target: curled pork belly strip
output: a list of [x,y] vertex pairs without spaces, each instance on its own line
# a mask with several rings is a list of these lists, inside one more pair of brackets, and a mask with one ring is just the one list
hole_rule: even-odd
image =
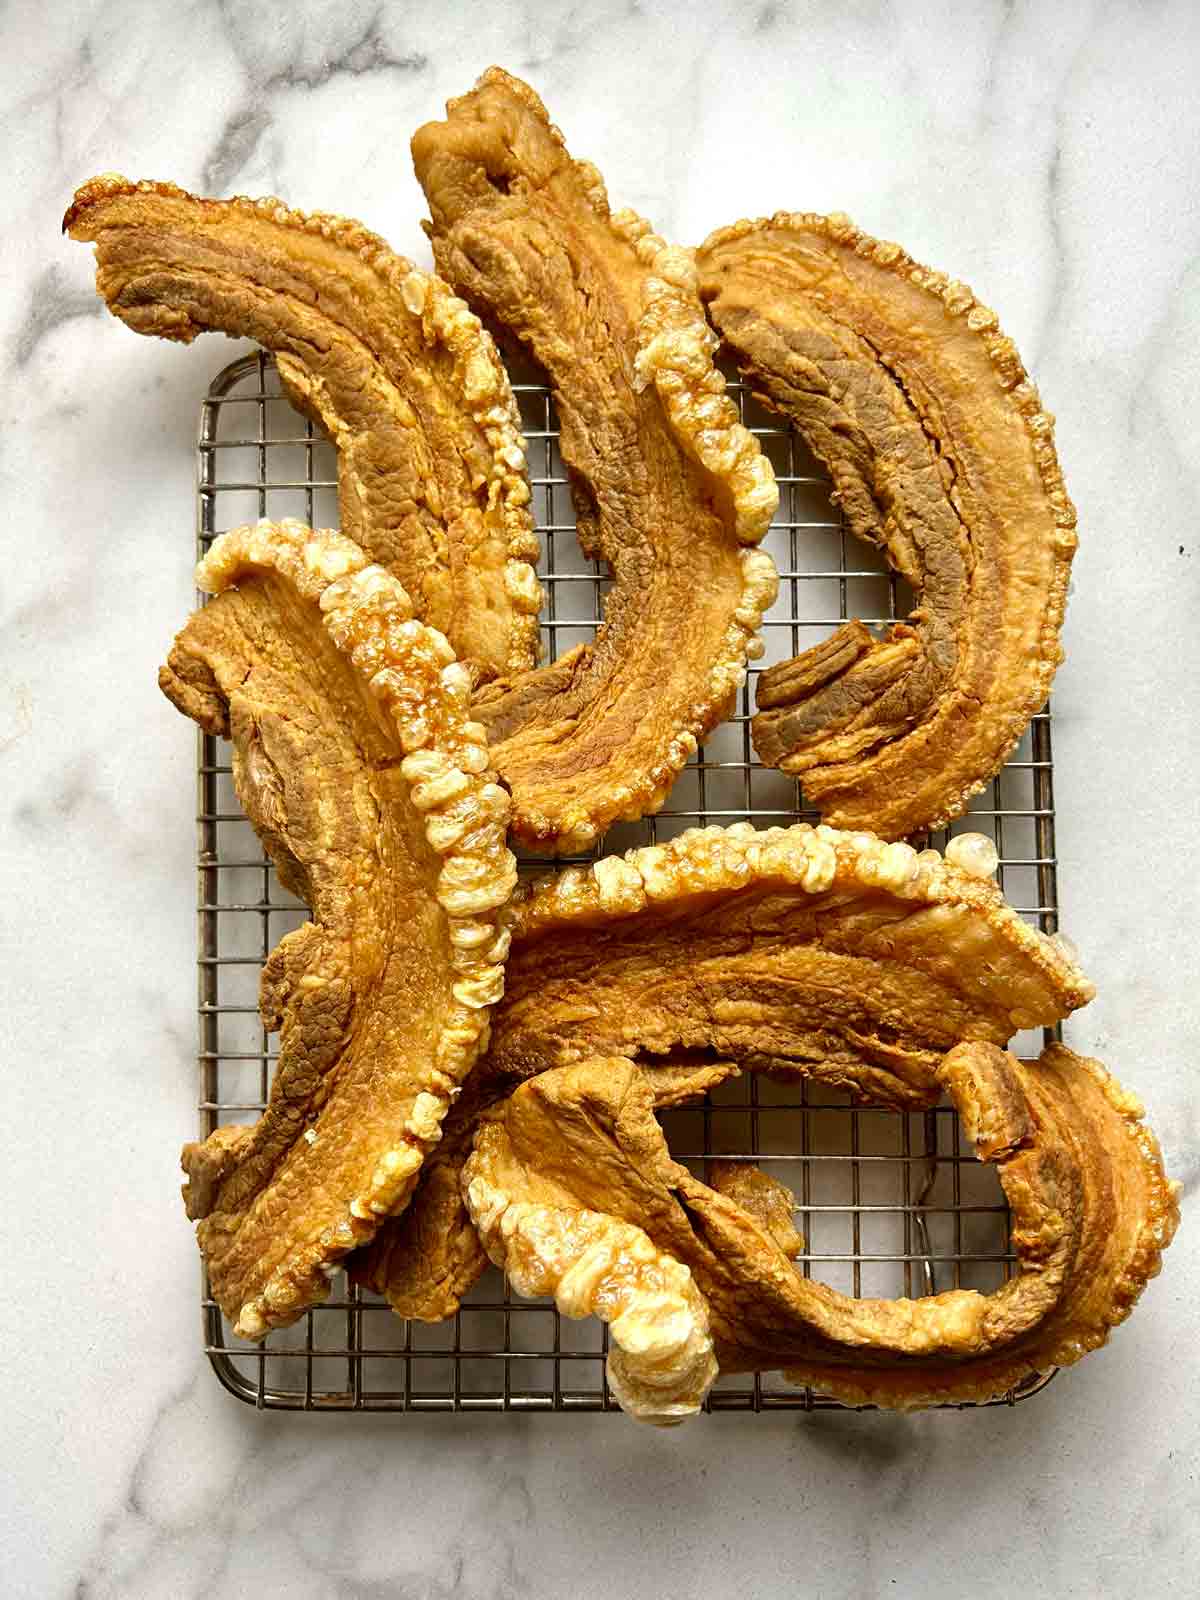
[[448,1255],[428,1245],[436,1229],[462,1244],[464,1221],[455,1203],[453,1173],[461,1169],[479,1113],[526,1078],[589,1056],[671,1059],[683,1051],[786,1079],[808,1077],[868,1102],[912,1111],[934,1104],[941,1091],[937,1070],[944,1053],[964,1039],[1003,1045],[1020,1028],[1050,1025],[1090,999],[1094,991],[1065,946],[1026,925],[985,875],[990,859],[964,834],[951,847],[974,871],[908,845],[804,825],[763,831],[741,824],[688,831],[669,842],[562,872],[521,890],[502,915],[512,934],[504,1000],[493,1017],[491,1044],[462,1100],[451,1111],[441,1152],[437,1220],[418,1233],[423,1188],[411,1216],[383,1228],[362,1278],[400,1308],[421,1303],[453,1309],[482,1266],[468,1244]]
[[[596,1315],[609,1324],[612,1344],[606,1366],[609,1385],[624,1410],[643,1421],[668,1427],[697,1412],[718,1372],[706,1307],[687,1266],[655,1246],[644,1215],[634,1218],[635,1202],[621,1218],[610,1204],[607,1151],[592,1122],[596,1116],[632,1119],[635,1140],[651,1126],[661,1142],[650,1084],[634,1064],[623,1058],[598,1059],[552,1072],[525,1085],[480,1125],[462,1175],[466,1203],[487,1253],[523,1297],[552,1295],[561,1314],[575,1318]],[[640,1147],[628,1160],[631,1169],[647,1151]],[[588,1096],[593,1084],[599,1090],[598,1106]],[[653,1143],[646,1147],[652,1160],[659,1153]],[[583,1171],[594,1156],[600,1165]]]
[[[1012,1211],[1018,1274],[991,1295],[960,1289],[918,1300],[853,1299],[803,1276],[773,1232],[751,1213],[671,1159],[646,1088],[629,1065],[605,1059],[556,1070],[524,1084],[483,1123],[463,1175],[467,1204],[494,1258],[502,1261],[519,1293],[543,1293],[553,1283],[575,1312],[606,1314],[609,1262],[635,1227],[662,1280],[698,1290],[708,1321],[660,1291],[657,1281],[624,1294],[618,1308],[660,1370],[686,1348],[682,1332],[699,1327],[710,1335],[721,1372],[788,1369],[788,1376],[847,1402],[901,1407],[989,1399],[1037,1373],[1072,1362],[1104,1343],[1155,1274],[1178,1223],[1178,1186],[1165,1177],[1157,1142],[1141,1120],[1141,1108],[1099,1065],[1055,1044],[1029,1067],[988,1044],[964,1044],[949,1052],[937,1072],[982,1160],[995,1163]],[[613,1389],[630,1414],[660,1421],[639,1392]]]
[[135,183],[111,174],[81,186],[63,224],[74,238],[96,243],[98,289],[110,310],[135,331],[187,342],[208,329],[253,339],[273,352],[288,396],[324,429],[337,447],[341,529],[404,585],[420,619],[443,632],[478,679],[521,671],[537,663],[540,592],[532,567],[539,549],[532,528],[523,441],[514,398],[493,342],[467,307],[436,277],[418,270],[354,220],[292,210],[275,199],[202,200],[168,183]]
[[545,371],[559,410],[561,450],[573,488],[579,537],[584,552],[607,562],[613,579],[598,637],[538,671],[484,688],[475,711],[489,729],[493,759],[514,793],[514,829],[529,846],[563,851],[586,848],[607,825],[657,810],[697,742],[730,711],[750,658],[761,655],[760,622],[778,587],[773,561],[753,547],[765,532],[779,499],[771,469],[737,415],[712,360],[718,342],[704,319],[691,253],[668,245],[630,212],[611,213],[601,177],[589,163],[572,159],[537,96],[526,84],[493,67],[470,93],[449,103],[447,121],[420,128],[412,143],[417,174],[429,201],[433,248],[439,271],[483,318],[523,344]]
[[851,532],[880,549],[916,592],[915,610],[878,637],[856,620],[793,660],[770,666],[759,678],[752,738],[761,761],[802,777],[806,796],[833,826],[870,828],[888,839],[945,825],[997,771],[1046,697],[1062,653],[1059,641],[1077,521],[1053,447],[1053,421],[994,314],[961,283],[917,264],[896,245],[873,240],[840,215],[782,214],[718,230],[697,252],[700,286],[710,317],[763,400],[792,420],[827,469]]
[[1102,1064],[1054,1043],[1032,1064],[988,1045],[963,1045],[948,1054],[938,1073],[981,1160],[995,1164],[1010,1209],[1018,1272],[993,1294],[956,1290],[914,1302],[846,1302],[810,1281],[795,1307],[801,1316],[781,1338],[742,1347],[734,1362],[778,1361],[780,1348],[798,1351],[785,1362],[792,1381],[811,1383],[849,1403],[872,1403],[902,1408],[965,1400],[981,1401],[1006,1392],[1032,1375],[1069,1365],[1106,1343],[1111,1330],[1127,1318],[1160,1264],[1179,1224],[1180,1185],[1166,1177],[1159,1146],[1136,1096],[1123,1089]]
[[[511,1083],[476,1070],[444,1121],[442,1140],[428,1156],[410,1205],[382,1228],[373,1243],[350,1258],[345,1265],[353,1281],[385,1297],[401,1317],[436,1322],[452,1316],[486,1267],[487,1257],[462,1200],[462,1173],[481,1115],[511,1091]],[[738,1072],[735,1063],[681,1053],[664,1057],[637,1057],[637,1065],[647,1079],[655,1106],[674,1107],[702,1098],[707,1091]]]
[[287,522],[246,527],[218,538],[197,572],[198,584],[218,597],[192,617],[175,642],[159,680],[168,698],[209,732],[231,738],[236,792],[286,883],[310,905],[313,919],[280,941],[262,969],[261,1008],[266,1028],[280,1031],[279,1060],[268,1107],[254,1127],[224,1128],[184,1150],[185,1200],[208,1265],[214,1296],[241,1336],[257,1339],[325,1297],[333,1266],[408,1202],[425,1156],[440,1141],[442,1120],[486,1043],[489,1009],[500,996],[509,935],[497,918],[517,879],[505,840],[510,801],[489,766],[484,729],[470,719],[471,678],[441,633],[418,621],[403,587],[348,539]]

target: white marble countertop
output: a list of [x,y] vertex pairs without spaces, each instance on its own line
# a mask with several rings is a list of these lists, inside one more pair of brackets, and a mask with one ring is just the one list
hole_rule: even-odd
[[1200,332],[1200,12],[1192,4],[710,4],[583,0],[576,4],[188,5],[58,3],[16,0],[0,13],[4,420],[0,432],[3,1053],[9,1134],[3,1166],[4,1593],[14,1596],[610,1597],[697,1587],[710,1594],[1194,1595],[1200,1555],[1200,1388],[1194,1374],[1200,1270],[1191,1207],[1163,1274],[1113,1344],[1015,1410],[916,1416],[715,1416],[663,1436],[616,1418],[259,1416],[221,1392],[199,1348],[194,1249],[176,1197],[178,1144],[194,1129],[193,732],[157,694],[154,669],[192,598],[183,530],[192,520],[192,443],[198,394],[233,348],[209,339],[186,351],[135,338],[99,309],[88,250],[59,239],[59,218],[77,181],[105,169],[173,179],[200,192],[276,192],[298,206],[356,214],[424,262],[407,136],[493,59],[528,77],[615,196],[686,242],[737,216],[786,207],[839,210],[966,280],[1001,314],[1052,408],[1082,538],[1055,710],[1064,920],[1101,992],[1068,1032],[1141,1092],[1174,1173],[1192,1188],[1200,1174],[1195,932],[1200,438],[1197,421]]

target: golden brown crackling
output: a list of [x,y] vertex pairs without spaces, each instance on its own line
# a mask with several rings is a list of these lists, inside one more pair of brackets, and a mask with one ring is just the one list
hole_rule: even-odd
[[1100,1064],[1053,1045],[1036,1064],[1023,1064],[992,1045],[973,1043],[949,1051],[938,1073],[982,1159],[995,1164],[1012,1212],[1018,1274],[992,1295],[961,1289],[917,1300],[852,1299],[802,1275],[768,1228],[671,1159],[643,1083],[610,1060],[554,1071],[523,1085],[495,1114],[467,1169],[466,1198],[474,1216],[485,1188],[493,1211],[497,1192],[508,1202],[611,1218],[615,1226],[636,1222],[664,1258],[684,1266],[705,1300],[720,1368],[725,1372],[787,1368],[789,1377],[846,1401],[898,1407],[987,1399],[1100,1346],[1130,1311],[1160,1262],[1178,1224],[1178,1186],[1165,1177],[1158,1147],[1135,1099],[1122,1090]]
[[1021,921],[993,882],[931,852],[821,825],[762,830],[740,824],[689,830],[669,841],[523,885],[504,915],[514,934],[506,1003],[494,1025],[488,1065],[522,1071],[549,1050],[580,1046],[581,1054],[705,1047],[743,1063],[815,1075],[883,1102],[916,1108],[935,1093],[934,1068],[946,1048],[968,1036],[1003,1044],[1017,1029],[1051,1024],[1092,998],[1094,988],[1065,949]]
[[[627,1059],[598,1059],[533,1080],[481,1122],[463,1172],[463,1194],[484,1246],[518,1294],[527,1297],[552,1295],[560,1312],[572,1318],[595,1315],[610,1325],[611,1345],[606,1369],[610,1386],[625,1412],[655,1425],[673,1425],[698,1412],[717,1373],[706,1308],[687,1267],[654,1245],[648,1217],[616,1216],[608,1205],[606,1153],[590,1125],[597,1109],[587,1098],[592,1079],[602,1086],[600,1108],[620,1121],[628,1113],[634,1140],[652,1120],[653,1094],[646,1077]],[[653,1173],[639,1173],[642,1191],[654,1195]],[[599,1157],[599,1165],[590,1169],[580,1150]],[[649,1138],[644,1150],[656,1154]]]
[[[471,1081],[476,1100],[466,1096],[448,1117],[443,1159],[459,1166],[479,1110],[525,1078],[592,1055],[670,1061],[681,1049],[787,1078],[810,1077],[864,1100],[910,1110],[929,1106],[940,1094],[937,1069],[943,1054],[963,1038],[1005,1043],[1018,1028],[1049,1025],[1092,997],[1092,986],[1065,949],[1021,921],[992,882],[927,852],[825,827],[757,830],[743,825],[689,831],[666,843],[567,870],[520,889],[502,916],[512,935],[504,999],[493,1017],[490,1050]],[[452,1295],[430,1294],[439,1305],[455,1300],[475,1281],[461,1253],[453,1274],[415,1259],[424,1249],[415,1214],[381,1230],[372,1283],[396,1302],[391,1284],[425,1285],[453,1280]],[[459,1237],[448,1180],[438,1224]]]
[[656,811],[700,738],[730,711],[749,656],[761,654],[758,625],[777,588],[773,562],[752,547],[765,531],[778,499],[770,467],[738,417],[712,360],[716,344],[700,305],[691,253],[669,246],[632,213],[612,213],[596,169],[571,158],[533,90],[498,69],[489,70],[470,93],[448,103],[448,120],[421,128],[413,140],[414,162],[432,212],[431,238],[439,270],[484,317],[520,340],[542,366],[554,391],[582,546],[609,565],[614,581],[597,639],[537,673],[486,688],[476,710],[490,730],[494,760],[514,793],[516,832],[535,849],[586,848],[606,825]]
[[337,446],[342,529],[405,585],[421,618],[444,632],[478,677],[525,671],[537,662],[540,591],[531,564],[537,557],[519,418],[508,380],[489,334],[440,279],[416,269],[360,224],[342,217],[298,212],[273,199],[202,200],[168,183],[134,182],[110,174],[81,186],[63,222],[67,232],[97,245],[97,287],[111,310],[135,331],[188,342],[207,329],[253,339],[274,352],[284,386],[298,407],[321,424]]
[[1059,643],[1076,523],[1053,444],[1053,424],[1013,345],[967,287],[914,262],[899,246],[871,239],[844,217],[783,213],[716,231],[698,251],[701,291],[715,324],[767,401],[792,419],[829,470],[851,531],[886,550],[890,562],[918,591],[916,610],[877,640],[852,622],[825,644],[761,674],[753,733],[760,760],[803,777],[807,797],[838,827],[869,827],[890,838],[945,824],[994,775],[1047,695],[1062,652]]
[[184,1151],[185,1198],[207,1260],[214,1295],[242,1337],[258,1338],[324,1297],[333,1266],[408,1202],[424,1157],[441,1138],[441,1122],[486,1041],[488,1011],[502,991],[508,936],[496,916],[515,884],[515,863],[505,844],[509,802],[488,764],[485,733],[469,716],[471,678],[441,633],[416,620],[402,586],[349,540],[292,523],[262,523],[222,535],[198,570],[197,582],[218,597],[192,618],[174,644],[162,681],[167,694],[188,711],[202,681],[205,706],[224,700],[237,794],[287,881],[309,901],[313,919],[279,942],[262,969],[263,1025],[282,1034],[268,1109],[252,1128],[224,1129]]
[[[487,1258],[461,1196],[461,1175],[481,1117],[512,1090],[508,1081],[477,1071],[470,1077],[443,1124],[443,1138],[428,1155],[411,1202],[402,1214],[387,1221],[371,1244],[345,1263],[352,1281],[386,1297],[393,1310],[402,1317],[435,1323],[452,1315],[486,1268]],[[681,1053],[659,1058],[639,1056],[636,1063],[648,1081],[655,1106],[662,1108],[689,1104],[739,1071],[734,1063]]]

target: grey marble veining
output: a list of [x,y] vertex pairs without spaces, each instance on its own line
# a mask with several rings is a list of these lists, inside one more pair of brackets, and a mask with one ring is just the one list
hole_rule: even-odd
[[[15,1596],[610,1597],[697,1587],[714,1594],[1193,1594],[1200,1555],[1200,1403],[1193,1373],[1200,1281],[1190,1197],[1200,1173],[1195,941],[1200,452],[1199,12],[1191,4],[715,4],[704,9],[660,3],[323,5],[13,3],[0,10],[1,147],[0,318],[0,774],[6,1139],[4,1168],[4,1592]],[[134,337],[99,309],[88,251],[59,238],[59,219],[76,183],[103,169],[172,179],[199,191],[264,193],[361,217],[424,263],[407,137],[493,59],[532,79],[576,150],[597,160],[615,197],[689,242],[733,217],[786,207],[838,210],[967,280],[1001,314],[1058,418],[1058,441],[1082,528],[1064,667],[1055,694],[1063,917],[1101,991],[1069,1032],[1137,1087],[1190,1198],[1163,1276],[1109,1347],[1014,1411],[905,1417],[714,1417],[663,1437],[613,1418],[259,1417],[221,1393],[199,1351],[193,1249],[175,1194],[177,1146],[194,1124],[191,729],[161,702],[153,671],[192,599],[185,550],[197,396],[232,347],[210,338],[185,351]]]

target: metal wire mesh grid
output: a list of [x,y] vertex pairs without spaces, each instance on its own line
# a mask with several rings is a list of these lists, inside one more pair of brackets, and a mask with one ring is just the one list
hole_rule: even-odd
[[[661,1114],[673,1155],[702,1176],[706,1157],[753,1161],[792,1188],[806,1245],[799,1268],[854,1296],[922,1295],[955,1286],[994,1290],[1013,1270],[1008,1211],[992,1168],[977,1164],[950,1106],[910,1115],[852,1106],[846,1096],[808,1084],[783,1085],[745,1073],[698,1105]],[[336,1277],[330,1300],[256,1347],[237,1339],[204,1285],[203,1326],[206,1351],[230,1392],[261,1408],[336,1410],[615,1410],[604,1376],[607,1328],[561,1318],[550,1301],[517,1300],[500,1274],[491,1268],[452,1320],[432,1325],[401,1321],[376,1297]],[[266,1103],[276,1056],[256,1008],[259,969],[278,939],[305,920],[306,910],[281,885],[235,799],[227,744],[201,733],[198,764],[198,1003],[201,1132],[255,1117]],[[202,553],[220,531],[261,516],[297,516],[315,526],[338,526],[334,451],[283,398],[271,358],[259,352],[235,361],[215,377],[202,407],[198,447],[198,549]],[[907,598],[882,561],[850,536],[829,501],[827,480],[800,439],[731,379],[730,390],[778,473],[782,505],[766,543],[782,574],[779,599],[765,619],[766,666],[812,645],[850,615],[879,624],[908,611]],[[546,602],[542,626],[548,660],[593,636],[609,585],[604,569],[579,552],[551,395],[534,374],[513,376],[527,441]],[[696,752],[657,817],[612,828],[595,855],[668,838],[690,826],[751,818],[759,827],[813,819],[794,780],[756,764],[749,739],[753,672],[734,715]],[[1049,709],[1035,718],[1012,759],[951,831],[985,831],[999,847],[1001,887],[1023,916],[1047,933],[1058,927]],[[720,1378],[707,1403],[712,1411],[841,1408],[832,1399],[766,1374]],[[993,1403],[1012,1403],[1044,1386],[1044,1376]],[[1040,1036],[1018,1035],[1018,1053],[1037,1053]],[[944,848],[948,832],[922,840]]]

